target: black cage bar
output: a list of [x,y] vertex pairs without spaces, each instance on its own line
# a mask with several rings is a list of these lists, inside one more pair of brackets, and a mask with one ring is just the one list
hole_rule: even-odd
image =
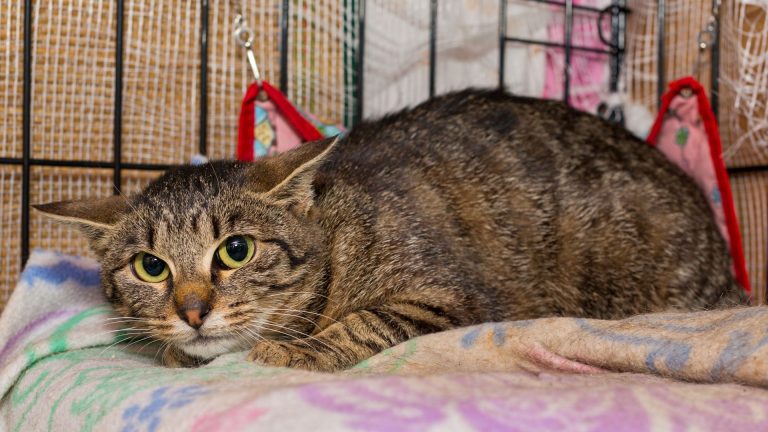
[[[0,158],[0,164],[13,165],[22,165],[22,194],[20,248],[22,267],[29,257],[30,241],[29,221],[30,217],[30,175],[32,166],[68,167],[77,168],[104,168],[113,170],[113,179],[114,193],[119,195],[122,181],[122,171],[126,169],[164,171],[173,166],[168,164],[122,163],[122,118],[123,96],[123,72],[125,0],[116,0],[115,53],[114,113],[113,122],[113,162],[78,160],[37,159],[31,157],[32,141],[32,130],[31,125],[32,102],[31,98],[33,65],[32,61],[33,39],[33,0],[25,0],[24,7],[23,60],[23,114],[22,137],[22,158]],[[199,113],[200,123],[199,148],[203,155],[206,151],[207,119],[207,66],[208,0],[200,0],[202,15],[200,43],[201,51],[201,75],[200,86],[203,96],[201,100]]]
[[123,77],[124,43],[123,39],[124,33],[124,0],[117,0],[115,64],[115,76],[113,130],[113,176],[114,194],[120,194],[122,170],[122,135]]
[[21,220],[21,261],[23,267],[29,255],[29,212],[31,156],[31,117],[32,63],[32,0],[25,0],[24,15],[23,70],[23,104],[22,147],[22,197]]
[[[116,0],[115,55],[115,79],[113,149],[113,161],[35,159],[31,157],[32,108],[33,36],[33,0],[24,0],[22,158],[0,157],[0,164],[22,166],[21,227],[21,261],[23,266],[29,254],[30,238],[29,226],[30,210],[30,175],[32,166],[49,166],[112,169],[115,193],[119,193],[123,169],[164,171],[174,165],[165,164],[123,163],[122,158],[123,53],[126,41],[124,40],[125,0]],[[610,90],[616,91],[625,45],[626,0],[613,0],[609,8],[601,9],[573,4],[573,0],[526,0],[532,3],[544,4],[563,9],[566,30],[563,43],[558,43],[511,37],[506,32],[507,0],[499,0],[499,87],[504,88],[505,50],[508,43],[532,44],[563,49],[565,54],[564,85],[563,99],[568,102],[570,94],[570,60],[573,52],[594,52],[609,56],[610,71]],[[209,0],[198,0],[201,13],[199,46],[200,60],[200,90],[198,147],[201,154],[207,153],[208,89],[208,64]],[[354,98],[353,123],[362,119],[364,98],[365,36],[366,0],[350,0],[343,3],[350,6],[357,23],[355,31],[357,44],[353,58],[354,65],[353,90]],[[605,39],[601,34],[606,50],[580,46],[572,44],[572,30],[574,15],[576,11],[594,14],[598,21],[610,15],[611,38]],[[280,87],[283,92],[288,92],[290,0],[282,0],[280,27]],[[432,97],[436,91],[437,37],[439,0],[429,0],[429,93]],[[658,0],[659,62],[658,78],[660,95],[665,83],[663,49],[665,13],[665,0]],[[712,62],[713,94],[713,107],[717,108],[718,46],[715,42]],[[744,169],[733,169],[733,173]]]
[[[610,70],[609,90],[617,91],[620,74],[620,69],[625,50],[625,31],[626,15],[629,11],[625,4],[627,0],[612,0],[611,5],[604,9],[574,4],[572,0],[557,1],[551,0],[527,0],[528,2],[547,5],[563,9],[564,19],[564,41],[560,43],[508,36],[507,31],[507,6],[508,0],[500,0],[499,31],[499,87],[505,88],[505,78],[506,60],[505,51],[508,43],[514,43],[563,49],[564,55],[563,86],[563,99],[567,104],[570,99],[570,72],[571,60],[573,52],[587,52],[608,55]],[[594,15],[597,22],[601,40],[606,45],[605,49],[573,45],[573,30],[574,16],[577,11]],[[610,15],[611,33],[609,38],[605,38],[601,31],[602,20],[605,15]]]

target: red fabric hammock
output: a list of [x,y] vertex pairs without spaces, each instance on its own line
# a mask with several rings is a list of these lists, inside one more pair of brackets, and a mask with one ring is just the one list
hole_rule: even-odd
[[[296,134],[290,134],[289,140],[294,141],[297,137],[302,143],[324,138],[318,129],[302,116],[280,91],[262,79],[260,87],[258,82],[252,83],[247,90],[242,103],[239,124],[236,156],[239,161],[253,161],[256,155],[254,154],[256,119],[256,111],[257,105],[271,103],[275,109],[275,115],[282,117],[278,121],[283,120]],[[281,146],[281,151],[293,147],[297,143],[291,142]],[[262,89],[267,97],[267,101],[259,101],[259,93]]]
[[668,92],[663,96],[659,113],[647,139],[648,144],[656,147],[698,182],[708,199],[724,238],[728,241],[733,261],[735,278],[747,293],[751,292],[744,256],[738,222],[728,176],[723,159],[722,148],[717,122],[703,87],[693,77],[686,77],[670,83]]

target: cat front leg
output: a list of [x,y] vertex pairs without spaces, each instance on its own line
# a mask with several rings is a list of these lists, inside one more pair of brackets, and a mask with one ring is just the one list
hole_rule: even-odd
[[287,341],[268,340],[257,343],[249,354],[248,359],[269,366],[290,367],[314,371],[331,372],[346,369],[384,350],[414,337],[445,330],[461,325],[461,321],[441,307],[415,301],[405,301],[359,311],[350,314],[311,337]]

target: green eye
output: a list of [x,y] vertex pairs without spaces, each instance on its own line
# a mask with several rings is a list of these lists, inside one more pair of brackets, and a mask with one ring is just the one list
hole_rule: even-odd
[[143,252],[141,252],[135,256],[132,267],[137,277],[143,281],[153,283],[161,282],[167,279],[170,272],[168,266],[164,261],[153,255]]
[[235,269],[243,266],[253,257],[255,250],[254,240],[246,236],[233,236],[226,239],[217,249],[216,256],[218,263],[223,267],[229,269]]

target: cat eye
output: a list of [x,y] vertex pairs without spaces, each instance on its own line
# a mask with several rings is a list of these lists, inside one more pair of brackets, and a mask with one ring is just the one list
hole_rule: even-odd
[[170,273],[168,265],[161,259],[153,255],[143,252],[141,252],[135,256],[132,265],[133,270],[137,277],[143,281],[153,283],[161,282],[167,279]]
[[255,252],[255,245],[253,239],[247,236],[238,235],[227,238],[217,249],[215,256],[219,265],[226,269],[235,269],[243,266],[251,260]]

